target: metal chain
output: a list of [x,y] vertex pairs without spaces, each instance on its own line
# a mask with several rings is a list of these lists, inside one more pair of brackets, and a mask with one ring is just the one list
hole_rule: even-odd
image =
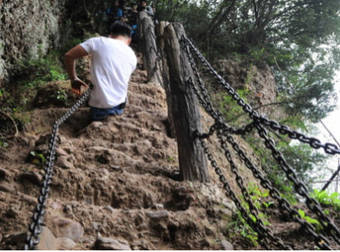
[[259,237],[258,241],[261,245],[267,249],[269,249],[268,248],[267,244],[271,244],[270,243],[264,235],[263,226],[258,225],[258,223],[259,219],[253,220],[249,215],[229,185],[222,171],[218,166],[216,161],[214,159],[203,139],[199,139],[200,142],[203,149],[215,172],[218,176],[220,181],[223,185],[223,187],[226,192],[226,196],[232,199],[232,200],[235,204],[237,208],[240,212],[242,217],[251,228],[257,233]]
[[256,124],[256,127],[261,138],[264,139],[265,146],[271,151],[274,158],[283,170],[289,180],[293,182],[295,190],[299,195],[303,196],[306,200],[306,205],[312,212],[316,214],[319,219],[321,224],[326,232],[340,245],[340,231],[330,218],[324,214],[320,205],[317,201],[309,196],[307,188],[299,179],[296,174],[296,173],[287,163],[280,152],[275,148],[275,143],[273,139],[269,138],[266,130],[260,124]]
[[[199,135],[196,131],[196,135],[200,138],[202,146],[208,156],[208,158],[212,163],[213,167],[216,163],[212,161],[212,157],[213,156],[209,155],[206,145],[204,148],[204,142],[201,140],[210,136],[217,130],[221,145],[225,152],[226,157],[230,164],[232,171],[236,177],[236,181],[238,185],[241,190],[243,196],[249,207],[249,211],[256,219],[256,227],[254,229],[259,231],[258,235],[263,238],[268,238],[275,243],[277,247],[285,249],[291,249],[291,247],[284,244],[281,239],[274,237],[269,230],[258,216],[258,210],[253,203],[250,197],[248,192],[244,186],[243,179],[239,174],[236,166],[232,159],[231,154],[227,147],[225,142],[220,134],[222,132],[228,132],[236,134],[244,134],[251,131],[255,124],[252,123],[248,125],[243,129],[236,130],[226,124],[222,116],[219,112],[215,110],[210,99],[208,92],[204,86],[196,65],[191,53],[190,52],[188,47],[184,46],[196,79],[199,84],[199,90],[196,86],[194,82],[190,77],[187,82],[193,89],[201,104],[205,109],[210,116],[215,119],[215,123],[209,130],[208,134]],[[247,215],[248,219],[250,217]]]
[[32,217],[32,223],[29,225],[28,232],[24,249],[29,250],[34,249],[38,245],[40,240],[39,236],[42,230],[42,226],[44,222],[44,218],[47,200],[50,189],[50,186],[52,182],[53,169],[55,158],[57,143],[57,138],[60,125],[70,117],[81,105],[85,103],[88,98],[90,93],[90,89],[88,89],[72,107],[60,118],[54,123],[52,131],[52,135],[49,144],[49,152],[47,159],[47,163],[45,166],[45,174],[40,193],[40,195],[38,198],[38,203],[36,206],[34,213]]
[[[263,188],[268,189],[270,194],[272,198],[276,200],[282,208],[288,212],[293,219],[303,226],[308,233],[313,236],[315,242],[317,246],[321,249],[331,249],[329,246],[329,242],[327,238],[320,234],[317,234],[314,226],[304,220],[300,218],[298,211],[292,208],[291,204],[285,199],[280,196],[280,192],[273,186],[272,182],[265,178],[261,172],[257,169],[235,141],[232,136],[228,135],[226,138],[228,142],[232,147],[246,166],[252,173],[255,178],[260,180],[260,184],[261,184]],[[225,136],[228,132],[223,133]]]
[[309,144],[312,148],[316,149],[323,148],[326,153],[332,155],[336,154],[340,154],[340,149],[334,144],[328,143],[322,144],[320,140],[312,137],[308,137],[303,134],[293,130],[291,130],[288,126],[282,125],[275,121],[271,120],[259,115],[258,112],[254,111],[252,107],[243,100],[238,94],[215,70],[211,65],[193,44],[189,39],[183,36],[180,41],[189,47],[191,52],[193,52],[200,60],[203,66],[209,71],[228,93],[242,108],[244,112],[248,113],[251,119],[256,120],[264,125],[269,127],[283,135],[288,135],[291,139],[295,139],[303,143]]
[[251,123],[240,129],[235,129],[227,125],[221,113],[214,108],[207,90],[205,87],[201,78],[194,59],[190,51],[188,46],[181,44],[184,50],[186,50],[187,55],[192,69],[193,69],[194,75],[198,84],[198,89],[190,76],[186,82],[186,83],[190,85],[193,89],[200,103],[209,115],[215,120],[215,124],[216,128],[220,128],[227,129],[230,133],[242,135],[245,134],[250,133],[254,127],[254,123]]
[[230,165],[232,173],[235,175],[236,180],[237,184],[240,189],[244,199],[247,203],[249,207],[249,210],[252,215],[256,217],[257,221],[256,224],[259,225],[260,229],[263,233],[262,235],[266,236],[267,237],[276,244],[279,248],[284,249],[291,249],[291,247],[284,244],[282,240],[280,238],[274,237],[270,230],[266,227],[265,226],[262,220],[258,216],[258,210],[253,203],[247,190],[244,185],[243,179],[239,174],[239,173],[238,169],[233,160],[231,156],[231,154],[228,148],[223,131],[219,130],[217,132],[217,136],[220,142],[220,144]]
[[[281,198],[279,193],[276,188],[273,188],[270,182],[264,178],[261,174],[244,154],[229,134],[232,133],[227,127],[223,131],[229,142],[249,169],[253,171],[254,177],[260,179],[263,186],[270,191],[271,196],[276,199],[283,208],[290,213],[291,217],[302,225],[313,237],[318,247],[322,249],[330,249],[328,240],[322,235],[316,233],[313,226],[300,218],[298,212],[290,206],[290,205],[286,200]],[[187,53],[189,60],[198,83],[199,83],[199,91],[190,77],[187,83],[191,85],[201,104],[205,109],[209,115],[215,119],[215,124],[210,128],[209,133],[205,134],[197,135],[202,138],[206,138],[212,135],[217,129],[221,129],[221,118],[218,111],[217,113],[213,107],[206,89],[199,75],[195,62],[187,45],[183,45],[183,46]],[[314,204],[319,204],[313,199],[309,198],[308,193],[304,194],[308,196],[307,201],[307,206],[321,219],[325,222],[330,224],[332,231],[330,234],[338,243],[338,239],[334,233],[337,233],[337,228],[333,225],[329,219],[326,219],[320,207]],[[254,122],[248,125],[249,132],[259,123],[258,120],[254,120]],[[278,123],[272,121],[272,128],[277,126]],[[285,125],[281,127],[288,128]],[[314,205],[311,207],[311,201]],[[327,225],[323,222],[325,228]],[[259,117],[262,121],[263,117]],[[252,111],[256,114],[258,112]],[[295,134],[302,134],[295,132]]]

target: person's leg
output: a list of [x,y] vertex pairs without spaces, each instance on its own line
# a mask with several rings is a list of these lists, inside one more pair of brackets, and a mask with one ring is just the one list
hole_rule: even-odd
[[117,107],[113,107],[115,108],[110,109],[108,112],[109,115],[113,115],[114,116],[118,115],[122,115],[124,111],[125,110]]
[[92,121],[101,121],[105,119],[109,114],[109,113],[107,109],[103,109],[92,107],[90,109],[90,116]]

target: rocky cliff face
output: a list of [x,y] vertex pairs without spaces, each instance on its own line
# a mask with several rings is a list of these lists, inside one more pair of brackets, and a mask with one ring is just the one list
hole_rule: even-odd
[[48,49],[58,45],[61,39],[61,30],[65,21],[63,17],[65,0],[60,0],[56,1],[38,0],[29,1],[25,0],[6,0],[4,1],[0,0],[0,85],[12,75],[11,71],[18,69],[18,62],[27,59],[36,58],[46,53]]
[[222,73],[224,79],[228,81],[233,88],[237,90],[239,89],[248,90],[250,95],[247,96],[248,102],[259,112],[266,115],[271,118],[277,120],[281,119],[286,116],[282,108],[276,105],[277,99],[277,95],[276,82],[273,74],[269,66],[266,65],[261,68],[254,65],[246,66],[242,63],[231,60],[220,60],[217,65],[219,72]]

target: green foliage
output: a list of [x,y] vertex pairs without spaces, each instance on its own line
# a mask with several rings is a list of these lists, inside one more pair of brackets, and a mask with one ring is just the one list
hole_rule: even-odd
[[295,129],[299,129],[303,131],[307,131],[307,126],[305,121],[299,116],[295,116],[289,115],[288,117],[284,118],[278,122],[283,125],[289,125],[290,128]]
[[312,194],[313,199],[314,198],[323,205],[333,207],[336,211],[340,211],[340,194],[337,192],[332,193],[330,194],[325,191],[323,191],[315,189]]
[[18,84],[27,88],[34,88],[44,84],[45,83],[51,81],[66,80],[66,75],[62,67],[62,65],[59,59],[59,53],[55,51],[51,51],[49,54],[44,57],[40,57],[36,59],[31,59],[25,62],[18,63],[21,65],[21,71],[16,75],[16,79],[20,83]]
[[[310,171],[314,169],[315,165],[320,165],[324,163],[326,157],[318,152],[312,150],[310,147],[303,144],[291,144],[284,139],[280,139],[276,144],[277,149],[283,154],[288,164],[295,170],[297,177],[309,186],[312,179]],[[284,172],[272,157],[271,153],[255,136],[246,136],[246,140],[252,148],[257,157],[260,159],[260,165],[265,172],[268,178],[281,193],[281,196],[289,201],[290,203],[295,204],[297,200],[293,189],[294,187],[292,183],[287,178]]]
[[[247,74],[245,82],[246,86],[247,86],[252,82],[254,77],[256,73],[255,70],[256,72],[256,70],[253,65],[250,65],[250,67],[248,71],[247,70]],[[249,89],[247,93],[241,93],[240,95],[242,98],[247,96],[248,94],[249,96]]]
[[267,64],[271,66],[274,72],[281,96],[281,101],[288,114],[301,117],[312,122],[316,122],[325,117],[327,113],[333,110],[336,96],[333,89],[334,83],[333,77],[340,64],[340,48],[336,45],[340,44],[340,1],[280,0],[255,1],[249,0],[234,0],[228,1],[206,0],[195,1],[183,0],[169,1],[161,0],[156,2],[157,15],[160,20],[178,21],[183,23],[189,36],[195,41],[207,57],[212,60],[229,57],[234,58],[239,61],[260,66]]
[[310,185],[313,178],[311,172],[315,167],[319,167],[323,166],[327,157],[323,154],[319,153],[308,146],[304,144],[298,143],[300,144],[292,144],[288,142],[284,141],[279,141],[277,145],[278,149],[284,156],[288,164],[293,167],[299,179],[305,183],[305,184]]
[[298,209],[299,216],[307,222],[315,226],[318,231],[322,230],[322,226],[320,222],[318,220],[311,217],[307,216],[303,210],[302,209]]
[[1,139],[0,137],[0,148],[7,148],[8,147],[8,143],[4,140],[6,139]]
[[29,158],[31,161],[31,163],[35,164],[41,167],[43,167],[45,164],[47,160],[46,160],[45,156],[41,153],[33,151],[32,150],[29,154]]
[[169,163],[175,163],[176,161],[175,157],[171,156],[167,156],[167,159]]
[[250,183],[248,186],[248,192],[251,196],[251,198],[254,204],[259,210],[269,208],[273,203],[270,199],[269,194],[269,190],[262,190],[254,183]]
[[64,54],[65,53],[72,48],[77,45],[83,42],[83,39],[73,37],[71,38],[67,41],[65,43],[63,46],[63,49],[60,51]]
[[58,90],[56,94],[57,96],[56,95],[57,100],[59,100],[65,103],[67,102],[68,96],[67,92],[64,90]]
[[[247,245],[252,246],[257,246],[258,244],[258,235],[247,223],[243,218],[240,212],[238,210],[233,216],[232,221],[228,223],[227,228],[227,230],[231,237],[240,235],[244,238],[246,239],[244,240],[250,244]],[[253,216],[252,220],[255,222],[256,218]]]
[[[261,190],[255,183],[249,183],[247,190],[254,205],[258,210],[258,218],[262,221],[264,225],[268,226],[270,225],[269,218],[265,212],[273,203],[270,198],[268,190]],[[237,211],[235,215],[233,215],[233,221],[227,226],[227,230],[234,233],[239,234],[243,237],[253,246],[258,246],[258,235],[249,225],[244,219],[240,211]],[[255,224],[258,221],[256,217],[250,213],[249,206],[247,202],[241,197],[242,201],[241,204],[246,210],[248,215]]]
[[[231,96],[222,92],[217,94],[216,94],[215,98],[218,104],[218,108],[219,110],[227,121],[233,121],[239,114],[243,112],[242,108],[237,104]],[[238,89],[237,92],[241,98],[245,100],[247,103],[247,96],[250,92],[249,89],[245,88],[243,89]]]

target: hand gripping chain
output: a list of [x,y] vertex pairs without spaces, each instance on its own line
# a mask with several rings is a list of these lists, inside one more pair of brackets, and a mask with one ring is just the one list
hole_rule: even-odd
[[53,167],[55,159],[56,150],[58,133],[60,125],[68,119],[80,106],[86,102],[88,98],[90,93],[90,89],[88,89],[72,107],[60,118],[53,124],[52,134],[49,145],[49,153],[47,158],[47,162],[45,166],[45,174],[44,179],[38,200],[38,203],[35,209],[34,213],[32,217],[32,221],[28,229],[29,229],[24,249],[29,250],[33,249],[38,245],[40,240],[39,236],[42,230],[42,226],[44,222],[44,218],[48,194],[50,190],[50,186],[52,181],[53,171]]

